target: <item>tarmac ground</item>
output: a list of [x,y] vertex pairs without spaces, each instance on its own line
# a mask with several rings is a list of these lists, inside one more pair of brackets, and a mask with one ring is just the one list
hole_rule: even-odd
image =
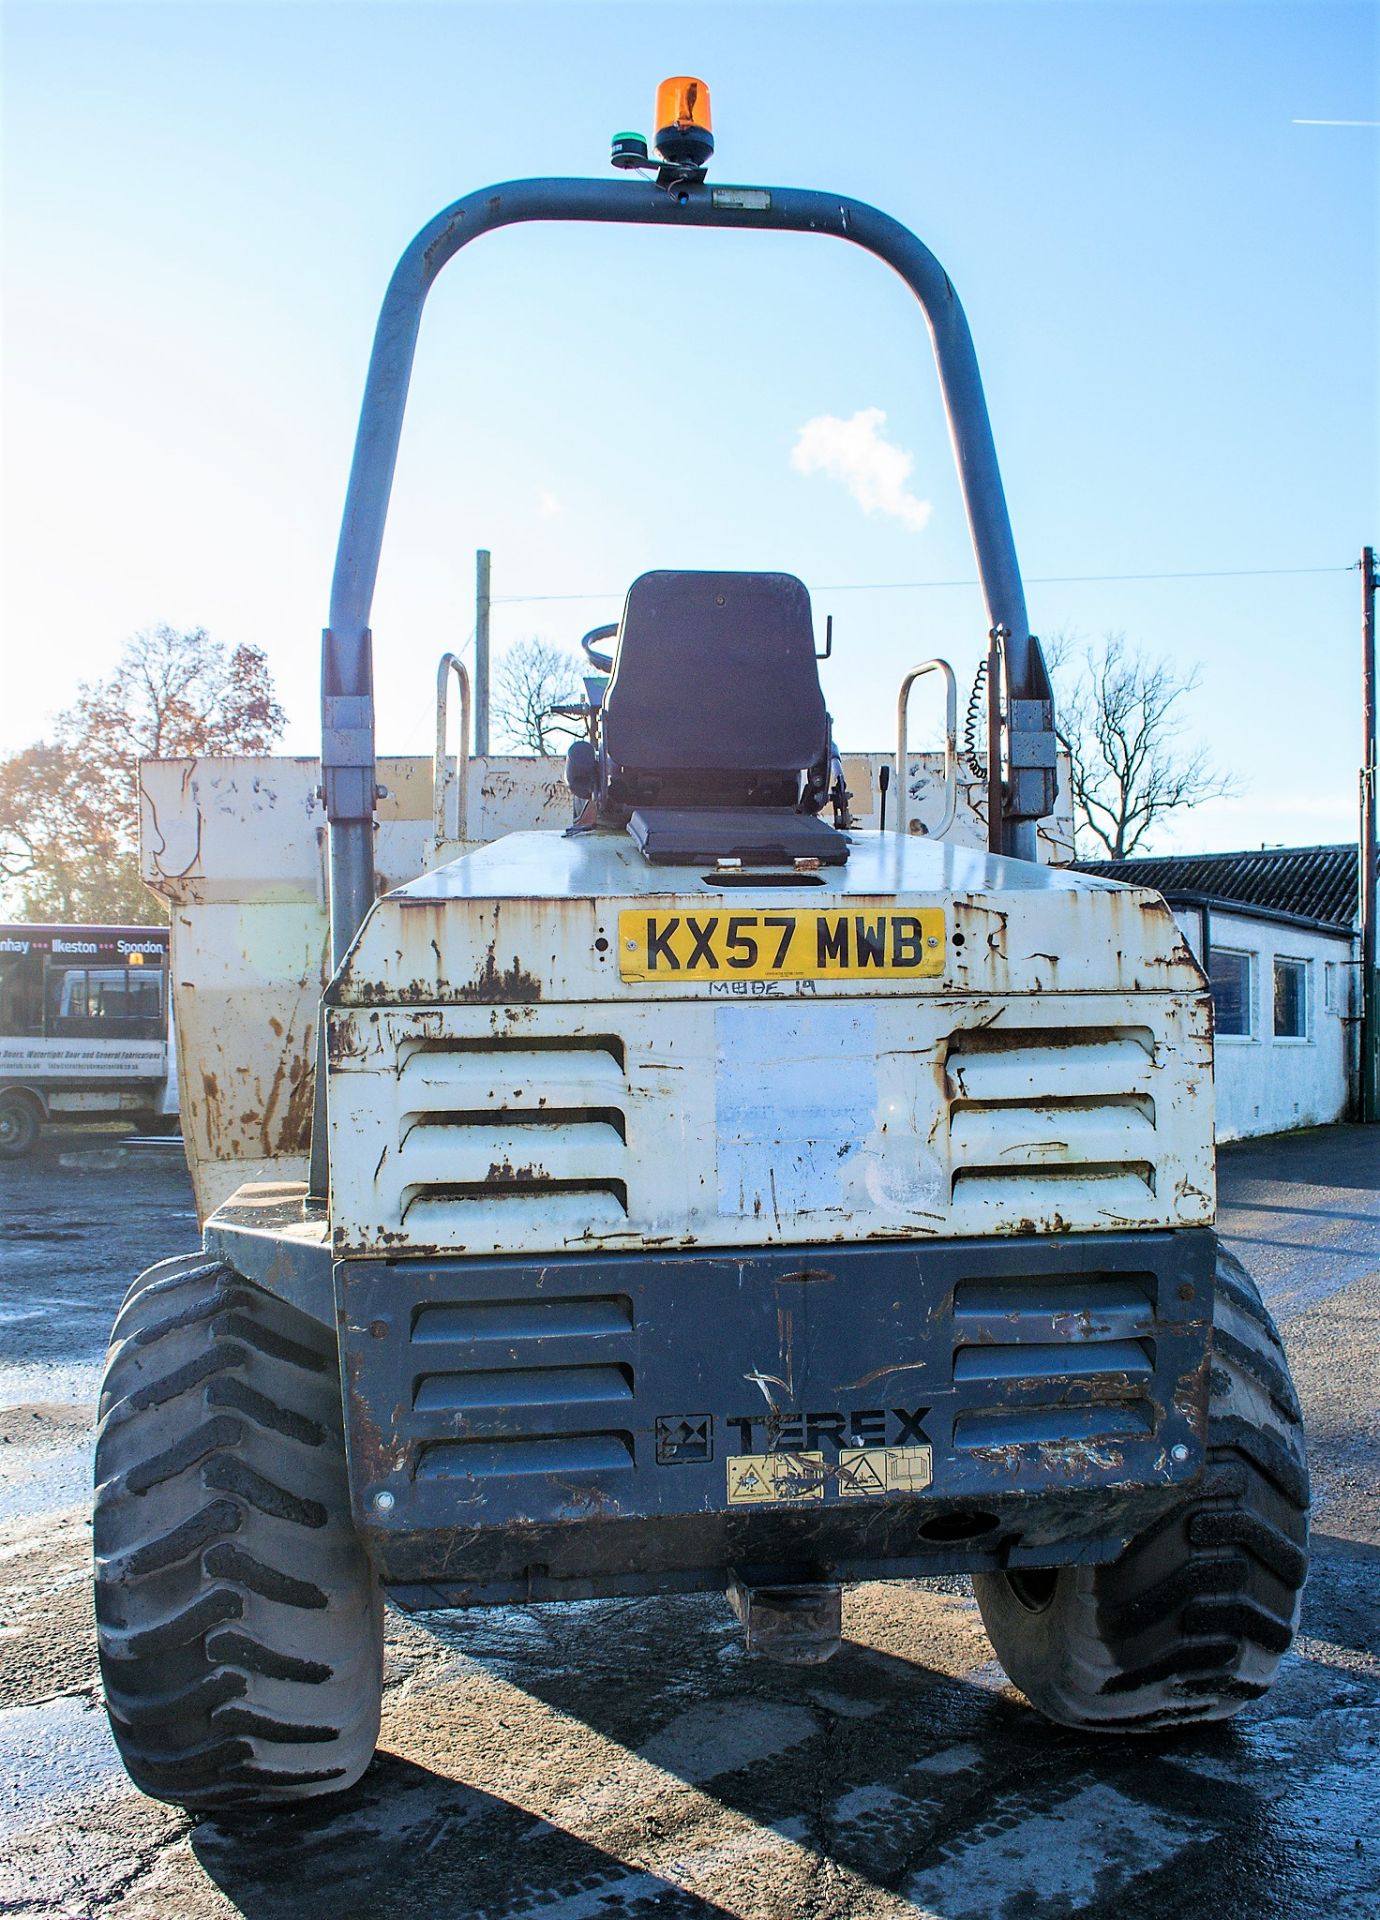
[[0,1166],[0,1915],[89,1920],[349,1920],[393,1910],[413,1920],[709,1920],[870,1920],[909,1915],[944,1920],[1114,1920],[1374,1919],[1380,1895],[1380,1135],[1343,1126],[1222,1150],[1221,1229],[1257,1278],[1280,1323],[1305,1409],[1314,1487],[1313,1568],[1300,1635],[1272,1692],[1226,1726],[1145,1740],[1091,1739],[1049,1726],[1032,1711],[993,1659],[964,1579],[863,1585],[845,1596],[845,1647],[823,1668],[786,1669],[745,1657],[727,1603],[716,1597],[596,1602],[391,1620],[381,1755],[357,1788],[317,1807],[237,1825],[189,1816],[139,1795],[120,1768],[100,1703],[88,1593],[91,1418],[110,1320],[136,1272],[197,1242],[190,1186],[176,1149],[123,1146],[113,1133],[49,1133],[32,1159]]

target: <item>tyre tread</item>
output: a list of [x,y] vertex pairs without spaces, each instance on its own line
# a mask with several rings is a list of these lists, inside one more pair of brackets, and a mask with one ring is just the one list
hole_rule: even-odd
[[381,1692],[382,1643],[379,1589],[351,1524],[333,1334],[218,1261],[194,1258],[155,1267],[126,1297],[112,1333],[97,1436],[96,1569],[98,1640],[110,1723],[127,1768],[142,1790],[193,1809],[280,1804],[350,1787],[372,1758]]
[[1045,1619],[1021,1611],[1001,1575],[975,1575],[974,1588],[995,1648],[1012,1679],[1044,1713],[1063,1724],[1097,1731],[1145,1733],[1227,1717],[1266,1692],[1294,1635],[1307,1568],[1308,1477],[1299,1403],[1274,1323],[1244,1267],[1219,1242],[1215,1296],[1207,1464],[1203,1479],[1108,1566],[1063,1568]]

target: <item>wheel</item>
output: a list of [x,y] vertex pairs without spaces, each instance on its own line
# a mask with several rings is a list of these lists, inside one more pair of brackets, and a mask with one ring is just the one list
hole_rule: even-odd
[[28,1155],[33,1149],[39,1136],[42,1114],[32,1097],[20,1091],[7,1091],[0,1095],[0,1159],[16,1159]]
[[1138,1732],[1228,1717],[1268,1690],[1296,1628],[1307,1567],[1308,1482],[1300,1409],[1275,1326],[1245,1268],[1219,1244],[1216,1270],[1207,1465],[1203,1480],[1110,1565],[974,1576],[974,1588],[988,1636],[1009,1677],[1047,1717],[1062,1724],[1091,1730]]
[[380,1589],[350,1520],[336,1341],[329,1330],[242,1278],[224,1263],[199,1255],[155,1266],[136,1282],[115,1321],[103,1385],[96,1452],[95,1599],[100,1661],[110,1722],[125,1766],[143,1792],[193,1809],[296,1801],[346,1789],[363,1774],[375,1750],[381,1702],[382,1616]]

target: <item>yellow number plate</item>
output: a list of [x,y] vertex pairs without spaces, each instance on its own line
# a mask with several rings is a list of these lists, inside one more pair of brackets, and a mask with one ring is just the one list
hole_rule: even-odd
[[656,983],[687,978],[716,980],[894,979],[935,977],[944,972],[945,929],[943,909],[898,910],[853,901],[847,908],[772,912],[629,910],[619,914],[619,964],[623,980]]

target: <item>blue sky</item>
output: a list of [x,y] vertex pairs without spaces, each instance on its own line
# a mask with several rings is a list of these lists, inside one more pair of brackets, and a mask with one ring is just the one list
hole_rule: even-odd
[[[1203,678],[1185,717],[1243,783],[1241,796],[1181,818],[1159,844],[1225,847],[1352,837],[1359,731],[1359,546],[1380,535],[1377,493],[1377,130],[1296,122],[1377,119],[1377,10],[1332,4],[590,5],[25,5],[3,9],[4,620],[9,660],[0,747],[19,745],[138,627],[163,618],[266,646],[292,721],[291,748],[314,746],[318,638],[372,325],[396,253],[438,206],[489,181],[536,173],[603,173],[613,130],[648,126],[659,77],[700,73],[714,93],[717,180],[816,185],[878,202],[917,230],[954,277],[976,337],[1036,631],[1117,629]],[[382,748],[426,751],[434,657],[471,632],[474,548],[492,549],[498,645],[535,633],[562,646],[616,610],[632,576],[657,565],[779,567],[800,573],[837,630],[825,687],[845,746],[886,745],[896,682],[913,659],[943,651],[966,679],[983,643],[983,608],[972,586],[877,591],[871,583],[972,580],[973,568],[924,328],[907,292],[878,262],[828,240],[528,227],[484,239],[446,271],[425,320],[374,618]],[[931,511],[863,509],[837,474],[791,461],[805,424],[874,410],[913,464],[904,488]],[[1235,574],[1236,578],[1073,581],[1058,576]]]

